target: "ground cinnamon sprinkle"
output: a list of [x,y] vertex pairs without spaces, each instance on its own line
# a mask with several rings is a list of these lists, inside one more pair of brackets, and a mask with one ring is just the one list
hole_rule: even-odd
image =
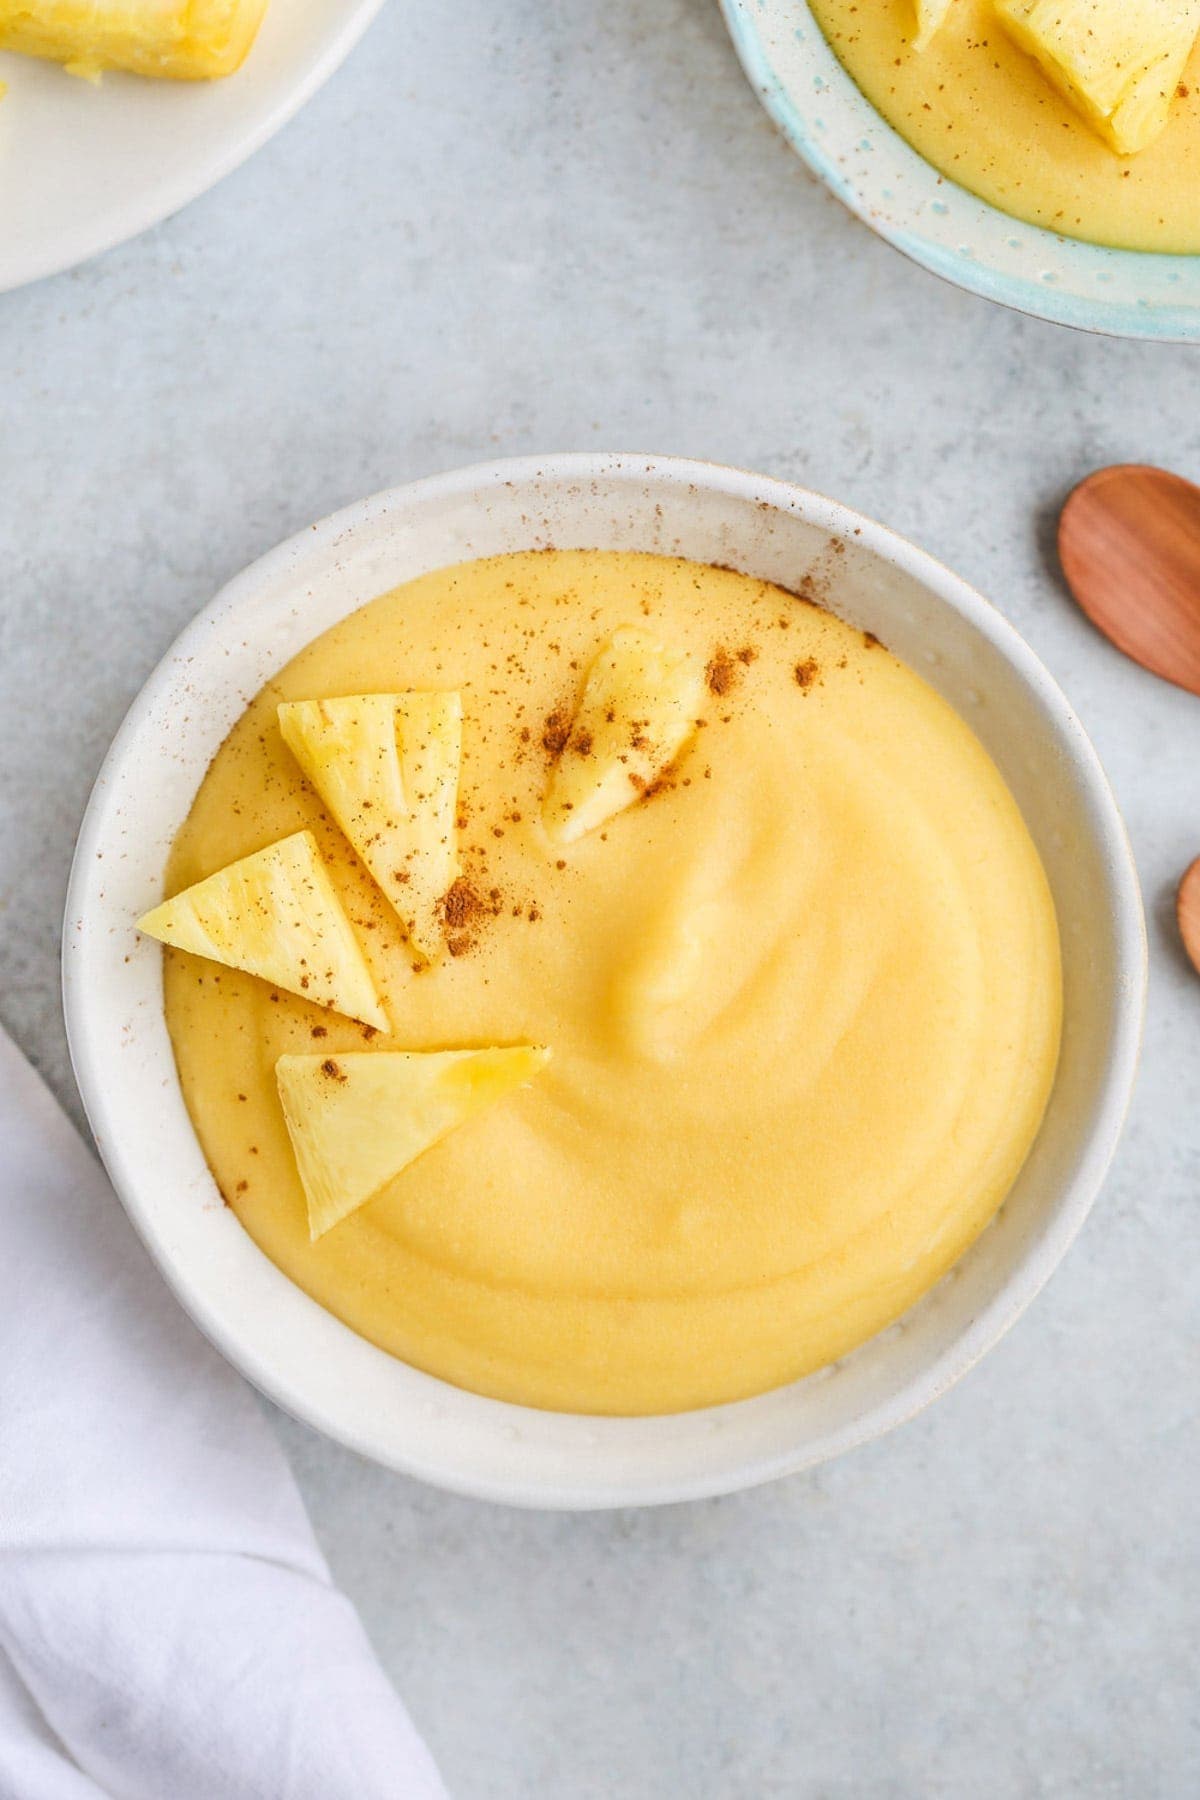
[[475,947],[480,927],[490,918],[498,916],[503,908],[503,898],[498,888],[492,888],[485,900],[465,876],[459,876],[439,903],[439,912],[447,934],[447,948],[451,956],[458,957]]
[[591,733],[585,728],[576,732],[570,741],[570,746],[574,753],[585,758],[591,755],[593,748],[593,738]]
[[441,901],[440,906],[443,922],[450,929],[460,929],[477,919],[483,910],[483,902],[465,878],[460,876],[452,885]]
[[754,645],[746,644],[732,652],[724,646],[718,646],[706,667],[706,681],[710,692],[719,697],[726,695],[735,687],[743,670],[756,660],[758,652]]
[[728,693],[735,684],[737,677],[737,669],[733,658],[725,647],[719,646],[707,664],[706,673],[706,681],[710,692],[718,697]]
[[881,641],[872,631],[864,630],[862,634],[864,646],[869,649],[877,647],[882,647]]
[[348,1078],[337,1062],[332,1057],[324,1061],[321,1066],[322,1073],[331,1079],[344,1083]]
[[795,680],[802,690],[807,691],[812,685],[819,675],[819,666],[814,658],[808,658],[795,665],[794,672]]
[[570,719],[566,712],[557,708],[545,717],[541,743],[545,749],[553,758],[559,756],[566,745],[570,732]]

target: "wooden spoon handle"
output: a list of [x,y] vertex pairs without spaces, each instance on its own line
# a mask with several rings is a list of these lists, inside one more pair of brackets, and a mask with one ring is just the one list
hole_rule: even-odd
[[1179,884],[1176,906],[1179,930],[1188,954],[1196,968],[1200,972],[1200,858],[1196,858],[1186,870]]
[[1065,577],[1082,610],[1125,654],[1158,675],[1200,695],[1200,490],[1183,478],[1145,465],[1124,465],[1100,469],[1072,491],[1059,522],[1059,553]]

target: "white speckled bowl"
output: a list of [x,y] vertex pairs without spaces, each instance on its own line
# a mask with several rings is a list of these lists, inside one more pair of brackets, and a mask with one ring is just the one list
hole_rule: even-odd
[[[745,473],[684,460],[590,454],[508,462],[438,477],[361,502],[288,541],[231,582],[175,643],[134,704],[106,759],[80,832],[63,931],[65,1006],[74,1067],[101,1153],[133,1222],[187,1311],[239,1369],[287,1410],[381,1463],[469,1494],[532,1506],[583,1508],[672,1501],[737,1489],[818,1462],[890,1429],[950,1387],[1012,1324],[1058,1263],[1091,1206],[1119,1135],[1135,1072],[1144,996],[1145,938],[1137,881],[1120,818],[1094,753],[1059,689],[1005,619],[952,573],[880,526],[797,487]],[[745,1403],[657,1419],[586,1418],[517,1408],[455,1389],[383,1354],[324,1311],[265,1258],[218,1196],[183,1105],[163,1016],[160,951],[132,923],[159,896],[166,851],[220,742],[262,683],[316,635],[391,585],[465,558],[543,545],[637,548],[721,563],[792,585],[836,535],[840,540],[838,610],[883,638],[967,716],[1009,780],[1040,849],[1058,905],[1065,961],[1065,1026],[1061,1065],[1040,1138],[998,1220],[937,1289],[900,1323],[828,1371]]]
[[748,78],[782,133],[814,172],[864,222],[915,261],[962,288],[1037,317],[1100,333],[1170,342],[1200,341],[1200,256],[1174,256],[1109,249],[1066,238],[1016,220],[941,176],[888,125],[839,64],[804,0],[720,0],[728,27]]

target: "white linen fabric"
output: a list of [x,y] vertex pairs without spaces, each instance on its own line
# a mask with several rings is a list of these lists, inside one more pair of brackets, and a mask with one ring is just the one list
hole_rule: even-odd
[[435,1767],[372,1652],[354,1608],[332,1583],[283,1455],[253,1395],[184,1317],[138,1243],[101,1169],[23,1057],[0,1030],[0,1794],[13,1800],[443,1800]]

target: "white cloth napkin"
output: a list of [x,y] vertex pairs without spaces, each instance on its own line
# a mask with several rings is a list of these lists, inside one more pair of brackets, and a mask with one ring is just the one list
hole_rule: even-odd
[[434,1800],[445,1793],[428,1753],[375,1660],[355,1611],[331,1581],[282,1453],[251,1393],[191,1326],[153,1270],[99,1168],[28,1064],[0,1030],[0,1797],[13,1800]]

